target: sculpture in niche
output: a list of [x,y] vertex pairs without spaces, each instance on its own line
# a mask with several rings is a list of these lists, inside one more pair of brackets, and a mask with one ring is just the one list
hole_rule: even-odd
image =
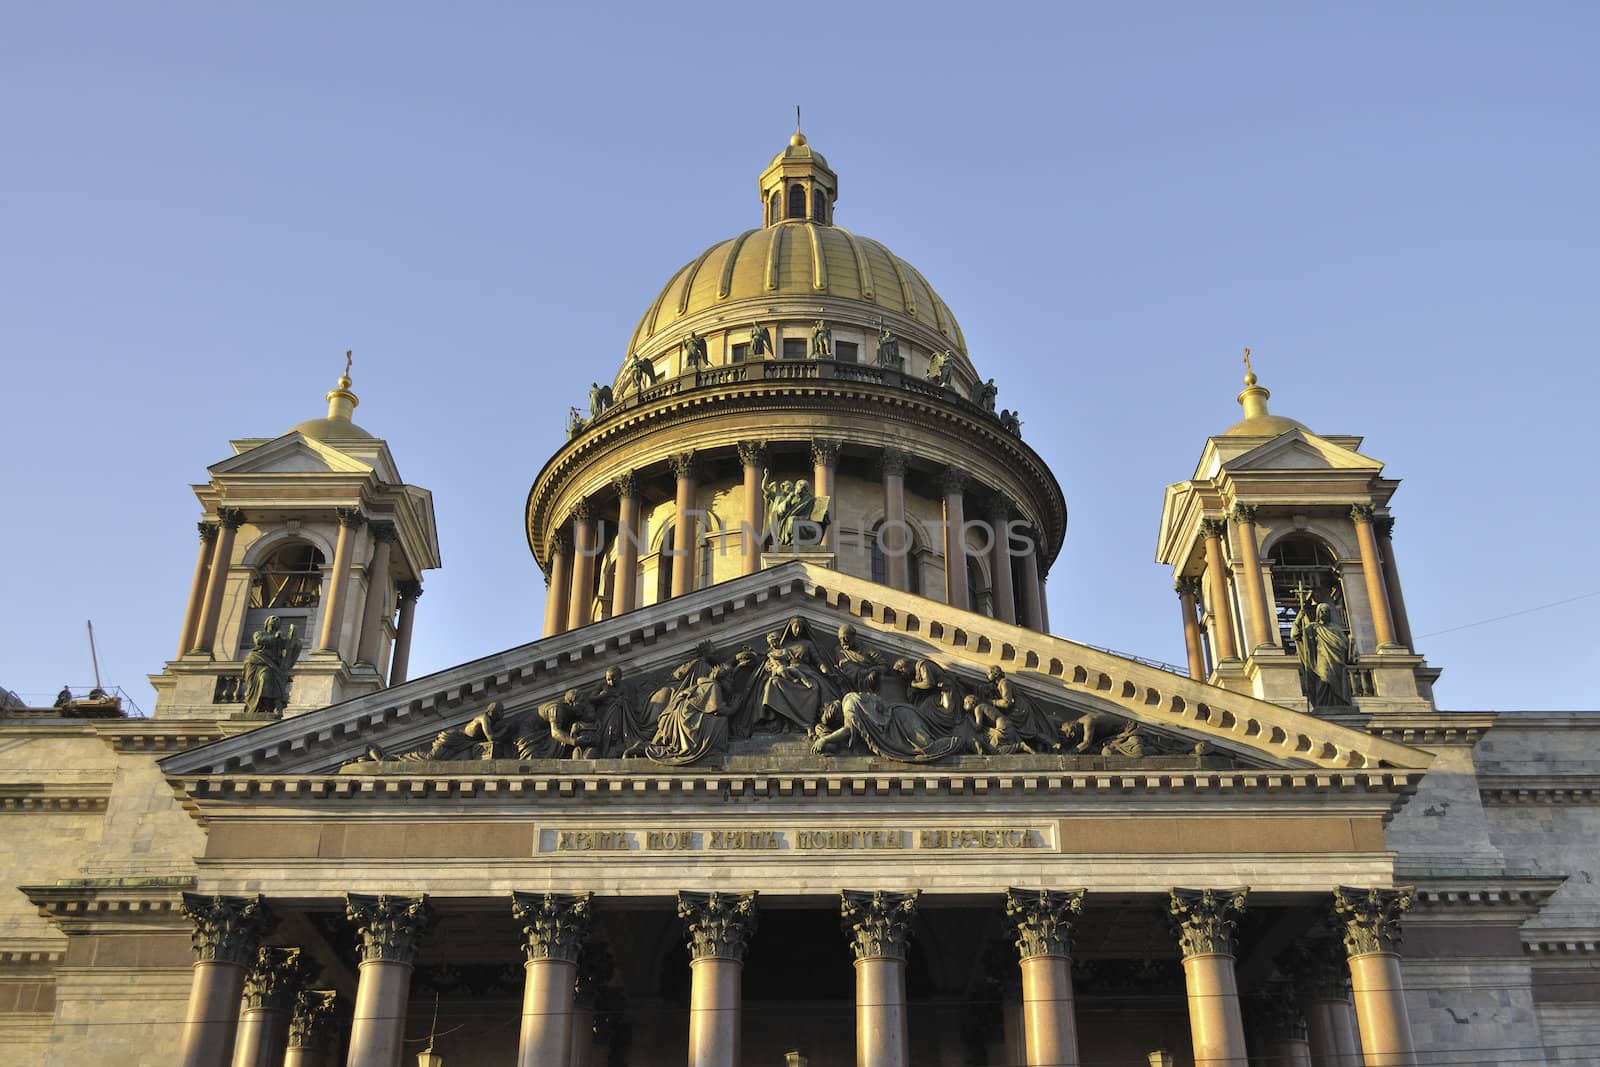
[[926,379],[944,388],[948,388],[951,382],[955,360],[953,351],[947,349],[933,354],[926,372]]
[[653,386],[657,384],[659,379],[652,361],[634,353],[630,358],[626,368],[636,394],[640,392],[647,386]]
[[1300,610],[1291,629],[1291,638],[1295,643],[1299,657],[1302,688],[1312,708],[1342,708],[1351,706],[1348,669],[1354,662],[1349,636],[1329,621],[1330,607],[1326,602],[1313,605],[1308,593],[1300,592]]
[[962,755],[1078,755],[1130,759],[1169,755],[1205,755],[1210,746],[1147,731],[1137,722],[1101,712],[1042,706],[1000,668],[991,666],[983,680],[970,681],[932,660],[898,657],[892,661],[864,643],[852,624],[841,625],[834,643],[823,644],[802,616],[769,634],[764,652],[745,646],[721,656],[708,640],[696,646],[691,657],[670,670],[652,690],[631,685],[615,665],[599,680],[565,690],[558,698],[508,714],[495,702],[465,724],[441,731],[428,745],[391,755],[374,745],[350,763],[642,758],[679,767],[731,752],[731,743],[769,735],[798,734],[815,754],[830,755],[865,754],[906,763],[927,763]]
[[611,406],[614,400],[612,387],[608,384],[604,385],[592,382],[589,397],[591,418],[596,418]]
[[275,615],[267,618],[262,629],[253,634],[252,648],[243,661],[244,713],[248,715],[266,715],[280,717],[287,706],[292,682],[291,668],[298,658],[303,645],[292,623],[285,632],[280,630],[280,618]]
[[832,330],[826,321],[818,319],[815,323],[812,334],[811,354],[813,358],[821,358],[832,359],[834,355]]
[[750,335],[750,359],[763,359],[773,357],[774,351],[770,331],[759,323],[752,323]]
[[772,537],[775,546],[788,547],[819,544],[828,517],[829,497],[816,497],[806,479],[773,481],[768,473],[763,474],[762,489],[765,505],[765,529]]

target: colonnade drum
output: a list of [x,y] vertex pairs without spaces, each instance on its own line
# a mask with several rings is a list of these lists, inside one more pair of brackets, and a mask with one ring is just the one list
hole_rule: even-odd
[[239,896],[184,894],[197,956],[181,1043],[181,1067],[398,1067],[401,1063],[587,1067],[621,1065],[857,1064],[866,1067],[923,1065],[1238,1064],[1328,1065],[1416,1063],[1395,947],[1409,890],[1339,887],[1324,895],[1253,899],[1248,889],[1174,887],[1165,897],[1104,895],[1069,889],[1013,888],[991,897],[940,898],[905,889],[845,889],[830,895],[763,895],[758,891],[682,890],[674,898],[599,898],[590,893],[514,892],[509,899],[432,899],[423,895],[351,894],[339,901],[282,901]]

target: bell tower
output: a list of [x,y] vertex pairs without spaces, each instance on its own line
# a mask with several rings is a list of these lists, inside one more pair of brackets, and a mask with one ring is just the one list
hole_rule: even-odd
[[431,492],[403,482],[386,442],[353,423],[358,402],[350,372],[350,352],[343,373],[327,396],[327,416],[302,422],[278,437],[233,440],[232,456],[208,467],[209,481],[193,487],[202,509],[199,552],[174,659],[150,679],[157,693],[157,718],[214,718],[231,714],[276,715],[323,707],[406,679],[413,619],[423,572],[441,566]]
[[1269,391],[1259,383],[1246,348],[1244,389],[1236,396],[1245,418],[1207,441],[1193,477],[1166,488],[1156,559],[1172,568],[1191,677],[1282,704],[1324,713],[1433,708],[1432,685],[1440,674],[1416,653],[1395,559],[1391,500],[1400,483],[1385,476],[1382,462],[1361,453],[1361,437],[1317,434],[1296,420],[1269,412]]

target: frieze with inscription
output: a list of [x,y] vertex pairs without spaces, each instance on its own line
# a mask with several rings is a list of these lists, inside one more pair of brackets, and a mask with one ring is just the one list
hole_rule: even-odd
[[817,635],[799,615],[764,637],[764,648],[745,645],[724,652],[704,641],[678,666],[641,679],[627,677],[620,666],[610,666],[600,681],[568,689],[551,701],[511,710],[493,701],[467,723],[440,731],[429,743],[393,752],[374,746],[346,765],[358,772],[393,773],[413,764],[502,760],[638,760],[664,767],[688,767],[708,760],[768,756],[811,766],[846,757],[911,764],[961,761],[973,757],[1061,757],[1117,763],[1175,756],[1206,765],[1233,765],[1233,758],[1213,755],[1208,742],[1195,743],[1116,715],[1038,701],[997,665],[977,679],[929,659],[891,658],[864,642],[853,625],[846,624],[828,639]]
[[1003,825],[986,827],[861,828],[739,828],[696,830],[661,828],[596,828],[548,829],[541,832],[538,851],[558,853],[655,853],[770,852],[781,853],[930,851],[980,853],[1042,851],[1054,849],[1054,829],[1048,826]]

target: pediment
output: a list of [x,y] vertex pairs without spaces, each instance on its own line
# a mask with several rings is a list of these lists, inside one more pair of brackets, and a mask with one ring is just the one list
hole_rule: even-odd
[[291,432],[209,467],[212,475],[235,474],[368,473],[374,468],[340,451],[297,432]]
[[1296,428],[1274,439],[1224,462],[1221,469],[1230,472],[1288,470],[1362,470],[1381,471],[1382,464],[1355,451]]
[[[925,765],[1047,766],[1064,770],[1164,765],[1193,768],[1361,769],[1426,767],[1431,757],[1418,750],[1051,635],[1039,634],[805,563],[794,562],[174,755],[161,763],[169,776],[324,774],[340,770],[386,773],[438,773],[463,761],[506,760],[526,773],[653,771],[665,765],[684,771],[910,768],[905,745],[924,744]],[[551,730],[592,723],[599,715],[571,711],[593,697],[614,666],[629,693],[619,706],[646,724],[623,741],[637,742],[670,712],[684,721],[682,744],[621,755],[601,744],[587,760],[552,742]],[[848,622],[882,671],[910,661],[888,685],[875,679],[876,701],[858,699],[870,687],[849,677],[835,632]],[[973,694],[986,721],[951,742],[939,738],[962,733],[950,704],[930,708],[927,697]],[[778,643],[814,646],[796,653],[789,676],[764,653],[767,633],[793,627]],[[998,666],[1009,685],[1013,737],[998,722],[996,693],[985,673]],[[854,726],[821,750],[800,725],[814,711],[831,729]],[[696,729],[711,740],[696,755]]]

